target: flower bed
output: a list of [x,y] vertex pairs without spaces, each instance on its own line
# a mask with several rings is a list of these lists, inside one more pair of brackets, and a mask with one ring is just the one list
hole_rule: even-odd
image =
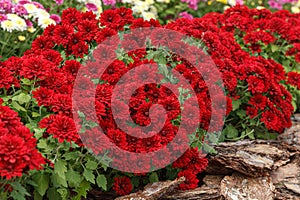
[[[218,141],[261,138],[270,140],[291,126],[291,116],[299,105],[299,77],[298,48],[299,38],[298,29],[299,15],[283,11],[272,13],[267,10],[250,9],[243,6],[237,6],[226,10],[224,14],[210,13],[201,18],[190,19],[179,19],[164,25],[153,19],[146,21],[140,18],[134,18],[130,9],[123,8],[104,11],[98,20],[92,12],[82,13],[73,8],[62,11],[62,24],[48,26],[42,35],[33,41],[32,46],[22,57],[12,57],[0,64],[0,79],[2,107],[9,116],[0,111],[0,125],[4,130],[0,145],[5,146],[12,141],[26,144],[24,149],[11,145],[11,155],[21,152],[16,160],[7,156],[7,149],[3,148],[4,153],[0,155],[0,173],[2,177],[2,197],[20,199],[30,194],[37,198],[64,199],[85,197],[91,188],[97,188],[104,191],[114,190],[118,195],[124,195],[148,183],[185,176],[186,181],[178,187],[183,190],[197,188],[199,181],[196,175],[207,167],[207,159],[201,154],[214,151],[209,145]],[[129,136],[123,127],[135,134],[136,126],[147,126],[152,123],[161,128],[157,132],[145,131],[146,137]],[[122,99],[127,90],[134,87],[148,77],[152,81],[136,89],[128,101]],[[148,155],[162,148],[166,148],[161,157],[156,158],[144,156],[142,162],[136,154]],[[151,108],[158,103],[167,113],[151,112]],[[125,154],[115,154],[116,149],[135,153],[135,157]],[[182,87],[182,82],[175,80],[178,75],[187,80],[187,85]],[[113,93],[119,81],[121,89],[115,99]],[[176,90],[172,90],[163,84],[175,85]],[[130,115],[131,122],[126,119],[126,108]],[[221,134],[222,123],[226,114],[225,126]],[[121,81],[121,77],[128,73],[132,75]],[[20,129],[10,130],[16,123]],[[156,76],[151,76],[151,71],[157,71]],[[22,163],[19,168],[14,168],[16,163]],[[102,128],[102,135],[98,132],[98,127]],[[177,133],[183,133],[180,138],[176,137]],[[165,116],[163,125],[160,116]],[[18,112],[21,122],[13,110]],[[220,71],[220,78],[214,67]],[[168,146],[174,140],[176,145]],[[10,184],[14,190],[7,190]],[[109,143],[118,147],[110,148]],[[32,153],[28,158],[25,152]],[[104,74],[97,75],[102,69]],[[139,68],[146,65],[151,68]],[[91,114],[96,107],[95,115]],[[114,107],[114,99],[118,100]],[[205,49],[198,53],[199,48]],[[121,167],[126,170],[118,171]],[[32,133],[36,139],[32,139]]]

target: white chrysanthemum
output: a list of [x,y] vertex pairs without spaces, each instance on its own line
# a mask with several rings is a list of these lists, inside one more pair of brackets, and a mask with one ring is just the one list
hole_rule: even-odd
[[134,0],[122,0],[122,3],[126,3],[133,4],[134,2]]
[[36,12],[38,8],[33,4],[29,3],[25,4],[24,5],[24,6],[28,13],[31,14]]
[[96,5],[97,7],[102,6],[102,2],[101,4],[102,1],[98,0],[89,0],[85,3],[92,3]]
[[8,14],[6,15],[9,20],[13,20],[21,18],[17,15],[15,14]]
[[6,20],[1,22],[1,26],[5,31],[12,32],[13,31],[15,27],[14,28],[14,23],[10,20]]
[[143,12],[148,10],[149,8],[149,4],[145,3],[147,2],[138,1],[134,3],[136,4],[132,7],[132,11],[135,13],[143,13]]
[[155,19],[155,14],[151,12],[144,12],[143,11],[142,16],[145,20]]
[[154,1],[152,0],[145,0],[145,2],[149,5],[155,4],[154,3]]
[[98,6],[97,9],[98,9],[98,13],[100,13],[100,15],[103,11],[102,6]]
[[15,14],[7,14],[7,18],[12,21],[14,28],[14,30],[23,31],[27,29],[27,25],[24,19]]
[[170,0],[156,0],[156,2],[163,3],[168,3],[166,4],[170,3]]
[[292,13],[300,13],[300,11],[299,7],[294,6],[292,7],[291,8]]
[[32,16],[34,19],[45,18],[50,18],[50,14],[46,11],[44,9],[40,9],[38,8],[33,14],[32,12]]
[[228,0],[228,4],[231,6],[235,6],[236,4],[236,0]]
[[39,18],[38,21],[38,25],[44,29],[48,26],[52,24],[55,24],[55,21],[50,18]]
[[27,29],[27,25],[24,19],[20,18],[19,19],[15,19],[11,21],[14,23],[15,29],[16,30],[21,31],[25,31]]

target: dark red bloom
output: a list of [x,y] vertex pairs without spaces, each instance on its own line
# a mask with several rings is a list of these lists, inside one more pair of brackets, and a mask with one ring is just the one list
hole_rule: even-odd
[[193,171],[188,170],[184,170],[180,172],[179,171],[178,177],[184,177],[185,179],[184,183],[181,184],[177,187],[181,190],[189,190],[194,189],[198,187],[198,184],[199,180],[197,178],[195,173],[193,173]]
[[125,195],[129,194],[132,190],[133,187],[129,178],[124,176],[125,177],[118,177],[114,178],[113,190],[114,189],[118,195]]

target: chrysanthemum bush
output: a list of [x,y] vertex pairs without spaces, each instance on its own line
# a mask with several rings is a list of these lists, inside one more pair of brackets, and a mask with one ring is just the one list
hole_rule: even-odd
[[[201,150],[209,151],[211,149],[203,140],[210,125],[217,126],[223,121],[222,116],[212,116],[213,111],[210,96],[222,94],[218,83],[213,91],[209,91],[205,81],[213,77],[210,64],[199,73],[190,61],[173,52],[177,49],[184,49],[193,61],[193,53],[185,45],[179,46],[172,42],[176,37],[161,39],[159,34],[149,34],[152,44],[147,43],[147,48],[139,48],[139,38],[126,38],[126,31],[145,28],[175,31],[190,37],[183,42],[188,45],[204,47],[222,74],[227,102],[221,109],[225,109],[227,116],[221,138],[208,137],[211,143],[219,140],[236,140],[244,138],[270,138],[291,126],[290,118],[297,105],[297,95],[299,91],[298,46],[297,21],[300,16],[282,11],[273,14],[266,10],[250,9],[238,6],[227,10],[224,14],[211,13],[201,18],[189,19],[180,19],[163,26],[156,20],[147,21],[133,18],[131,10],[123,8],[104,11],[98,21],[92,12],[81,13],[75,9],[68,9],[63,12],[61,25],[48,25],[43,34],[32,43],[32,47],[21,58],[13,57],[2,63],[0,69],[1,97],[3,101],[0,113],[1,137],[0,171],[2,187],[2,198],[12,197],[16,199],[23,199],[27,195],[33,195],[37,200],[46,197],[53,199],[80,199],[87,196],[88,191],[92,189],[107,191],[113,190],[118,195],[127,194],[150,182],[184,176],[187,180],[178,187],[183,190],[197,188],[199,181],[196,175],[204,170],[208,163]],[[111,157],[112,151],[103,152],[106,148],[106,143],[99,143],[96,128],[100,125],[109,141],[125,151],[140,153],[156,151],[173,141],[182,122],[180,118],[184,113],[188,113],[190,126],[196,125],[197,129],[193,132],[187,131],[181,140],[189,143],[190,147],[181,157],[165,168],[148,173],[127,173],[111,168],[124,158]],[[194,96],[185,88],[178,87],[179,99],[172,91],[160,84],[146,84],[138,88],[131,97],[129,103],[120,101],[117,107],[112,106],[112,96],[115,85],[122,76],[134,70],[142,76],[130,76],[125,82],[136,84],[144,79],[145,71],[138,69],[142,65],[150,65],[155,67],[162,82],[169,82],[176,85],[176,79],[169,71],[173,69],[186,79],[194,92]],[[122,128],[126,127],[146,126],[151,123],[150,108],[159,103],[166,111],[166,120],[162,130],[150,137],[138,138],[127,134]],[[150,163],[146,166],[149,171],[169,162],[168,158],[182,149],[177,145],[165,152],[164,157],[152,162],[145,157],[142,163],[132,157],[130,165],[123,168],[140,168],[141,164]],[[101,77],[94,77],[103,62],[92,62],[98,55],[110,58],[109,52],[113,52],[117,58],[111,61]],[[108,50],[114,45],[94,49],[111,37],[120,37],[126,50],[119,47],[116,52]],[[165,41],[170,48],[166,49],[155,47],[155,41]],[[127,108],[134,123],[126,123],[123,112]],[[72,93],[75,82],[79,83],[81,93]],[[196,106],[188,103],[195,98],[201,113],[195,113]],[[88,88],[96,87],[96,96],[89,96]],[[96,119],[89,116],[89,109],[96,109]],[[74,95],[82,98],[82,102],[73,102]],[[277,20],[281,20],[285,27],[293,25],[293,29],[283,27]],[[84,76],[77,76],[83,68]],[[72,109],[75,105],[78,111],[74,114]],[[211,118],[218,120],[209,124]],[[180,145],[182,141],[174,141]],[[181,109],[183,102],[185,107]]]
[[15,1],[9,0],[0,0],[0,39],[1,43],[0,54],[0,60],[3,61],[12,56],[21,56],[25,51],[29,49],[32,42],[37,36],[43,32],[44,28],[51,24],[59,24],[61,20],[60,18],[62,10],[71,7],[75,7],[81,10],[91,10],[99,15],[102,9],[100,1],[96,2],[92,0],[86,1],[74,1],[76,2],[68,1],[48,1],[42,0],[38,1],[26,0],[19,0]]

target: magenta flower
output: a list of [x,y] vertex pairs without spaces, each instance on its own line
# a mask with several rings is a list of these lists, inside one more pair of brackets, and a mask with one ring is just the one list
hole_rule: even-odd
[[7,20],[7,16],[3,14],[0,14],[0,22]]
[[189,20],[193,19],[193,16],[187,12],[181,12],[179,15],[180,18],[190,19]]
[[51,13],[50,18],[56,22],[56,24],[59,24],[61,21],[61,17],[60,16],[55,14],[52,14]]
[[26,0],[20,0],[18,3],[18,4],[23,5],[28,3],[32,3],[30,1]]
[[33,27],[33,23],[29,20],[25,20],[27,27],[32,28]]
[[116,2],[116,0],[103,0],[103,4],[106,5],[108,5],[115,6]]
[[37,8],[44,9],[44,6],[40,3],[36,2],[32,2],[32,4],[34,4]]
[[58,5],[62,5],[64,2],[64,0],[55,0],[56,4]]
[[12,5],[11,1],[7,0],[0,0],[0,11],[4,11],[10,13],[12,10],[13,5]]
[[92,3],[88,3],[87,2],[86,7],[89,11],[97,11],[98,9],[96,5]]
[[14,12],[15,13],[19,15],[27,15],[28,13],[24,6],[20,4],[17,5],[13,8]]

